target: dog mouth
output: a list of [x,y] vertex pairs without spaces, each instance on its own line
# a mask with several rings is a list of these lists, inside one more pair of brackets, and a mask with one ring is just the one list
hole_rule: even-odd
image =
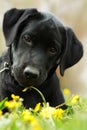
[[18,68],[14,67],[12,70],[12,74],[15,79],[18,83],[19,85],[25,88],[26,87],[33,86],[38,87],[45,81],[47,77],[47,73],[45,71],[41,71],[38,69],[34,67],[28,66],[29,67],[25,67],[25,69]]

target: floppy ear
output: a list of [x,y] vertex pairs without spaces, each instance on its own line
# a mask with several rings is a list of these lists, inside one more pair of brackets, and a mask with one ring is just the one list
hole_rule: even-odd
[[83,54],[83,48],[80,41],[78,40],[76,36],[72,30],[73,29],[71,29],[67,27],[66,30],[66,41],[65,45],[64,52],[62,55],[62,57],[60,63],[60,72],[63,77],[64,73],[64,70],[68,68],[69,67],[73,66],[75,64],[79,61]]
[[18,31],[19,30],[24,27],[22,25],[25,21],[25,20],[29,18],[29,17],[34,15],[38,13],[39,12],[35,9],[16,9],[14,8],[10,10],[5,13],[3,23],[3,32],[5,37],[6,43],[7,47],[8,46],[12,43],[14,42],[12,41],[14,41]]

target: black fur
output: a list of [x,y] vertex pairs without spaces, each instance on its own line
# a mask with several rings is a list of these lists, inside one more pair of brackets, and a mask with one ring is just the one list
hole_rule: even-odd
[[77,38],[73,31],[69,28],[64,26],[63,25],[53,14],[40,12],[35,9],[12,9],[5,13],[3,23],[3,30],[6,42],[6,44],[8,48],[5,53],[1,55],[0,62],[0,70],[2,70],[5,61],[9,64],[9,70],[6,70],[0,73],[0,100],[1,100],[6,97],[8,97],[10,101],[12,92],[16,95],[18,95],[24,99],[24,104],[27,108],[30,107],[34,107],[38,102],[42,102],[42,99],[40,95],[34,90],[27,90],[25,93],[21,91],[26,87],[28,87],[32,85],[39,89],[43,94],[47,102],[49,102],[51,106],[56,106],[64,102],[64,98],[60,89],[59,81],[56,75],[55,71],[58,65],[60,66],[60,72],[63,77],[64,73],[64,70],[71,66],[75,64],[79,61],[83,54],[83,48],[80,42]]

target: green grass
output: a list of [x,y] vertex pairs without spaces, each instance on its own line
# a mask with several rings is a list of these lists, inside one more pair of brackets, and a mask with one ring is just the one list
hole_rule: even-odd
[[[65,94],[66,102],[66,103],[69,107],[65,110],[60,109],[59,106],[55,108],[49,106],[49,103],[43,103],[43,105],[42,107],[40,103],[34,108],[36,109],[28,109],[24,108],[23,104],[22,103],[23,100],[19,97],[14,95],[12,96],[13,100],[9,102],[7,98],[0,102],[0,130],[86,130],[87,128],[87,100],[86,98],[82,98],[77,95],[72,96],[69,94]],[[9,110],[10,111],[3,114],[2,111],[6,106]]]

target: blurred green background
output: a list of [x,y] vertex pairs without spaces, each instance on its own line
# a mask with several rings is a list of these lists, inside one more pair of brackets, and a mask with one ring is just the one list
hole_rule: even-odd
[[3,16],[5,12],[9,9],[16,7],[17,8],[29,8],[33,7],[37,8],[42,11],[50,11],[56,15],[64,24],[65,25],[70,26],[74,31],[77,36],[82,43],[84,48],[84,55],[80,62],[72,67],[66,70],[64,75],[62,78],[59,73],[59,69],[57,69],[57,73],[59,78],[60,78],[60,83],[62,87],[62,88],[66,87],[70,89],[72,93],[80,94],[82,96],[87,97],[87,37],[86,39],[87,35],[87,0],[0,0],[0,54],[3,52],[6,47],[5,48],[5,43],[2,30],[2,26]]

